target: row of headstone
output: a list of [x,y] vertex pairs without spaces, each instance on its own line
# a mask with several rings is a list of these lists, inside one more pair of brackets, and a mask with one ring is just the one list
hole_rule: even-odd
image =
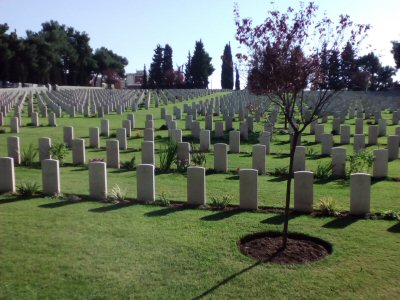
[[[370,192],[371,180],[369,174],[359,173],[350,175],[350,213],[356,215],[363,215],[370,212]],[[313,173],[308,171],[299,171],[294,173],[294,210],[303,213],[309,213],[313,211]],[[240,202],[239,206],[241,209],[254,210],[258,210],[258,170],[254,169],[241,169],[239,172],[239,180],[240,184],[239,193]],[[205,168],[201,167],[189,167],[187,174],[187,203],[193,205],[206,205],[206,183]],[[137,200],[141,202],[155,202],[155,182],[154,165],[148,164],[139,164],[136,169],[137,175]],[[106,163],[96,161],[89,164],[89,196],[98,200],[103,200],[107,199],[108,192],[107,187],[107,168]],[[60,185],[60,175],[59,164],[58,160],[46,159],[42,161],[42,179],[43,193],[49,195],[57,194],[61,192]],[[0,157],[0,193],[15,192],[15,175],[13,158],[9,157]]]

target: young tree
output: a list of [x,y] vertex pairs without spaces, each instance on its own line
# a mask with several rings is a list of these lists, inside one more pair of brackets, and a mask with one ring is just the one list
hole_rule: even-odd
[[205,50],[203,42],[201,41],[196,41],[195,45],[195,49],[193,55],[191,59],[190,66],[191,81],[194,88],[207,88],[209,82],[208,78],[215,70],[211,63],[212,58],[209,55]]
[[223,54],[221,57],[222,61],[221,78],[221,85],[222,89],[228,89],[232,90],[234,85],[233,78],[233,63],[231,50],[230,43],[229,43],[225,45],[225,46]]
[[235,84],[235,90],[240,90],[240,79],[239,72],[237,66],[235,68],[236,75]]
[[[291,193],[291,182],[293,175],[293,164],[295,148],[300,135],[311,122],[316,121],[336,92],[321,88],[327,79],[321,68],[321,50],[324,45],[329,52],[335,50],[340,52],[346,39],[356,47],[364,36],[369,27],[368,25],[355,25],[347,15],[340,15],[338,25],[324,15],[320,20],[317,15],[318,6],[311,2],[306,5],[302,4],[297,12],[290,6],[286,12],[274,11],[268,11],[266,19],[262,24],[253,26],[251,19],[241,19],[237,5],[235,9],[236,23],[236,39],[247,47],[250,53],[248,87],[251,92],[265,95],[272,102],[279,107],[292,128],[290,150],[289,174],[287,182],[283,233],[282,238],[282,249],[286,249]],[[304,90],[307,86],[315,91],[315,99],[307,99]],[[242,59],[247,59],[246,54],[237,56]],[[315,39],[310,41],[311,36]]]

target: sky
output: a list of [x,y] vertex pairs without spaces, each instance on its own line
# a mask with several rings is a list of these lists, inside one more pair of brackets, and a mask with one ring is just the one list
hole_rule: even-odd
[[[66,1],[52,0],[0,0],[0,23],[8,23],[10,30],[16,30],[19,36],[25,36],[26,30],[39,31],[43,22],[53,20],[87,33],[90,37],[90,45],[94,49],[104,46],[125,57],[130,61],[125,71],[129,73],[143,69],[144,63],[148,70],[155,50],[158,43],[163,46],[167,43],[173,48],[173,62],[175,67],[186,63],[188,51],[193,52],[196,41],[201,39],[212,60],[215,71],[209,79],[211,88],[220,88],[222,55],[226,43],[230,42],[233,56],[237,53],[246,51],[235,40],[235,28],[233,12],[234,2],[238,3],[241,16],[251,18],[255,24],[261,23],[265,18],[270,8],[284,10],[289,6],[298,7],[298,1],[276,0],[273,4],[267,0],[169,0],[130,0],[109,1],[97,0],[70,0]],[[373,25],[363,46],[371,44],[373,48],[361,49],[360,56],[372,50],[380,57],[382,64],[394,66],[393,56],[390,52],[392,40],[400,41],[400,19],[398,15],[400,8],[400,0],[383,0],[379,1],[363,0],[319,0],[314,1],[319,7],[319,11],[326,12],[330,18],[335,19],[341,14],[347,14],[357,23],[367,23]],[[241,74],[242,88],[245,74]]]

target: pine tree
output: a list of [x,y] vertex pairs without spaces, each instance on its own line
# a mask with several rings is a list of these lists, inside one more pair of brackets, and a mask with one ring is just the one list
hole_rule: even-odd
[[351,43],[347,43],[345,48],[341,55],[342,60],[341,65],[341,69],[342,77],[344,84],[345,87],[349,90],[353,89],[352,76],[358,72],[357,64],[356,62],[355,53]]
[[143,76],[142,87],[141,85],[142,89],[146,89],[148,85],[147,73],[146,66],[145,64],[144,67],[143,72]]
[[161,67],[162,69],[163,79],[162,86],[166,88],[170,88],[173,86],[174,78],[172,55],[173,52],[171,47],[167,44],[166,43],[164,50],[162,63]]
[[221,85],[222,89],[228,89],[232,90],[234,82],[233,81],[233,65],[231,49],[230,44],[226,44],[224,50],[224,52],[221,58],[222,60],[221,81]]
[[343,81],[341,77],[341,63],[339,55],[339,51],[334,50],[330,52],[330,53],[328,61],[329,63],[328,87],[328,89],[337,91],[342,89],[344,84],[343,85]]
[[189,50],[187,59],[188,59],[187,63],[185,65],[185,84],[187,88],[191,88],[192,87],[192,83],[191,66],[191,54]]
[[235,83],[235,90],[240,90],[240,79],[239,72],[237,67],[235,67],[236,76]]
[[163,48],[158,44],[155,50],[154,49],[153,61],[150,66],[149,77],[148,85],[152,88],[159,88],[162,86],[163,76],[162,68],[163,56]]
[[208,78],[215,70],[211,63],[212,58],[209,55],[204,48],[203,42],[201,41],[196,41],[195,48],[190,64],[190,71],[192,83],[194,88],[207,88],[209,82]]

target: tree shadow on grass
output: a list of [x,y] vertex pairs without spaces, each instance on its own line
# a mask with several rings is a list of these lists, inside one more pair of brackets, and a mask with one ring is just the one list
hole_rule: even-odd
[[389,228],[388,229],[387,231],[393,233],[400,233],[400,222],[399,222],[395,224]]
[[262,263],[261,261],[257,261],[251,265],[227,277],[215,285],[198,296],[197,296],[191,299],[193,300],[197,300],[202,299],[210,294],[222,286],[228,283],[232,280],[241,275],[251,270]]
[[232,176],[224,178],[227,180],[239,180],[239,175],[234,175]]
[[323,225],[322,227],[326,228],[335,229],[341,229],[345,228],[359,220],[357,217],[349,216],[344,216],[346,217],[336,218]]
[[[261,221],[260,222],[260,223],[274,225],[280,225],[284,223],[284,214],[278,214]],[[289,216],[289,220],[291,220],[300,216],[301,216],[301,214],[295,213],[290,213]]]
[[159,217],[169,215],[169,214],[177,212],[195,208],[197,206],[181,205],[183,206],[173,207],[167,207],[160,210],[157,210],[145,213],[144,215],[148,217]]
[[232,210],[224,211],[220,211],[214,214],[202,217],[200,220],[205,221],[218,221],[223,220],[225,219],[241,213],[245,211],[241,209],[234,209]]

